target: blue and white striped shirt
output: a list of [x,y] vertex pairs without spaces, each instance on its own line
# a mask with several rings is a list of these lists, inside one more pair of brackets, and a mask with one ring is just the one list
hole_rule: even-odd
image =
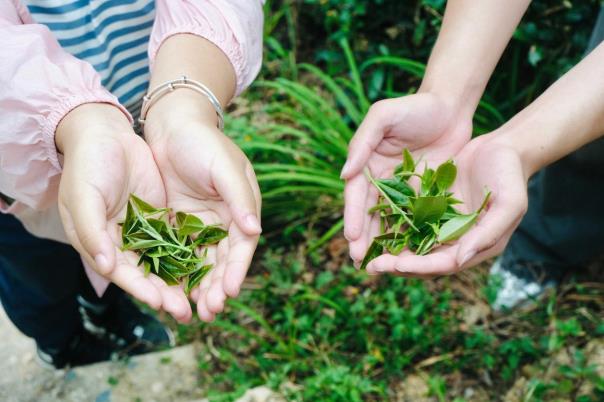
[[150,34],[155,14],[155,5],[153,0],[24,0],[35,22],[48,26],[64,49],[79,59],[89,62],[101,76],[102,84],[119,99],[120,103],[126,107],[134,116],[138,114],[141,101],[149,83],[149,63],[147,52]]

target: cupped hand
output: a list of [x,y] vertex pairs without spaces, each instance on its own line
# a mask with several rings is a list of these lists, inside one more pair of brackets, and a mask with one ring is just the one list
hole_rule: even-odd
[[456,209],[469,214],[478,209],[484,200],[486,191],[490,191],[491,195],[486,209],[479,217],[476,225],[458,240],[435,249],[427,255],[419,256],[407,250],[397,256],[385,254],[373,260],[367,267],[368,273],[392,273],[415,277],[430,277],[455,273],[501,253],[527,210],[528,201],[527,190],[527,183],[529,175],[520,155],[510,144],[502,140],[500,135],[494,133],[476,138],[466,145],[454,158],[458,171],[457,179],[452,188],[455,197],[465,202]]
[[366,167],[374,177],[381,178],[390,176],[397,165],[401,163],[403,149],[408,148],[419,158],[430,165],[445,161],[458,152],[471,138],[472,125],[471,117],[461,117],[453,103],[444,98],[432,93],[421,93],[399,98],[379,101],[372,106],[350,143],[348,158],[342,172],[342,176],[346,181],[345,190],[344,233],[349,242],[351,258],[358,264],[362,259],[373,237],[377,235],[379,230],[379,220],[369,215],[367,210],[377,203],[378,194],[362,172]]
[[[260,218],[261,198],[258,185],[252,165],[239,148],[226,136],[216,128],[213,112],[206,118],[202,113],[179,113],[178,100],[173,98],[174,103],[169,99],[155,111],[155,115],[148,118],[145,127],[145,137],[151,148],[165,184],[168,207],[175,211],[182,211],[196,215],[206,224],[218,224],[228,230],[228,236],[215,247],[209,247],[208,260],[215,265],[202,280],[199,287],[191,292],[192,299],[197,302],[197,308],[200,318],[205,321],[212,321],[217,313],[222,312],[227,297],[237,297],[251,262],[261,231]],[[167,108],[172,112],[160,113]]]
[[121,230],[119,223],[124,219],[129,196],[133,193],[158,207],[165,205],[165,193],[162,181],[151,152],[146,143],[133,132],[125,115],[114,106],[103,104],[85,104],[73,110],[61,121],[55,137],[58,149],[65,157],[59,192],[59,209],[67,237],[77,250],[96,271],[141,301],[156,309],[163,309],[180,321],[188,321],[193,313],[182,289],[168,286],[163,280],[152,274],[145,278],[142,270],[137,267],[138,257],[132,252],[121,252]]

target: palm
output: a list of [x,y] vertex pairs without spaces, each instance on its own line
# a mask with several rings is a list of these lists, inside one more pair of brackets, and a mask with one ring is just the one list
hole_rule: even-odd
[[[182,127],[177,134],[149,132],[148,140],[160,170],[166,190],[168,207],[175,211],[181,211],[197,215],[205,224],[218,224],[227,229],[230,234],[216,246],[208,248],[208,262],[214,264],[213,268],[203,279],[199,288],[192,292],[193,300],[199,299],[198,310],[202,319],[211,320],[215,312],[222,311],[228,289],[238,289],[247,271],[247,256],[237,257],[237,250],[243,248],[254,249],[258,236],[251,238],[242,232],[233,215],[234,202],[227,202],[225,187],[237,185],[234,177],[225,176],[224,172],[231,170],[229,166],[234,163],[242,165],[235,168],[247,171],[249,179],[253,179],[253,172],[246,158],[233,143],[215,128],[199,124],[191,123]],[[246,184],[248,190],[252,192],[251,188]]]
[[[145,277],[137,265],[138,259],[134,252],[121,252],[121,228],[119,224],[123,221],[130,194],[135,194],[154,205],[161,206],[165,205],[165,195],[162,181],[150,151],[142,139],[134,135],[124,135],[120,137],[98,137],[81,145],[71,154],[66,156],[65,168],[61,182],[60,199],[60,207],[67,235],[74,245],[85,257],[90,265],[97,268],[102,275],[114,282],[137,298],[157,308],[162,307],[174,315],[176,319],[187,320],[190,316],[190,309],[183,294],[167,287],[165,283],[155,276]],[[112,269],[105,271],[97,267],[95,256],[99,251],[116,258],[110,264]]]
[[444,102],[430,94],[419,94],[397,99],[382,101],[374,106],[365,119],[350,144],[350,153],[347,164],[352,167],[353,174],[346,175],[346,168],[343,174],[347,180],[345,192],[345,233],[350,242],[350,255],[356,261],[361,261],[372,238],[379,232],[379,221],[368,216],[367,210],[377,202],[377,193],[362,172],[365,167],[375,177],[388,177],[400,162],[403,149],[408,148],[418,157],[430,166],[448,159],[462,148],[469,141],[471,134],[471,122],[457,119]]
[[526,190],[526,177],[518,154],[509,148],[493,142],[488,135],[471,141],[454,159],[458,167],[458,177],[452,189],[456,197],[465,203],[457,208],[466,213],[477,210],[483,202],[486,190],[491,192],[490,201],[486,211],[479,219],[477,224],[459,240],[447,245],[442,246],[426,256],[418,256],[408,251],[396,256],[386,255],[379,257],[370,264],[368,271],[401,273],[406,276],[417,276],[426,277],[453,273],[498,254],[502,251],[526,210],[527,199]]

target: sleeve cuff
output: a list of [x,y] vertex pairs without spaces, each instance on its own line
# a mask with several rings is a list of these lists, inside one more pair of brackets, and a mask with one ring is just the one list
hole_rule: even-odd
[[53,167],[60,172],[62,168],[55,142],[55,132],[60,122],[70,111],[83,104],[92,103],[105,103],[113,105],[123,112],[132,125],[133,119],[128,110],[119,103],[116,97],[104,90],[100,89],[98,90],[85,93],[75,96],[65,98],[56,104],[56,108],[48,115],[42,128],[42,135],[44,146],[50,162]]

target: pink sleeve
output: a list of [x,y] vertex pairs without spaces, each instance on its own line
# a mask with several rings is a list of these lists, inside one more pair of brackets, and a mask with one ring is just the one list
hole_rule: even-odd
[[84,103],[97,102],[111,103],[119,107],[129,116],[127,111],[120,106],[116,98],[102,87],[99,76],[89,64],[73,57],[62,49],[50,31],[44,25],[23,23],[25,11],[8,2],[2,2],[0,8],[0,192],[16,200],[10,209],[0,201],[0,209],[9,212],[24,206],[39,210],[46,209],[56,201],[61,168],[54,141],[54,133],[59,122],[70,110]]
[[262,6],[263,0],[156,0],[156,18],[151,37],[149,48],[149,56],[152,63],[159,48],[163,41],[173,35],[181,33],[190,33],[206,38],[220,48],[227,56],[233,65],[237,78],[237,94],[243,91],[253,80],[260,70],[262,59],[263,14]]

